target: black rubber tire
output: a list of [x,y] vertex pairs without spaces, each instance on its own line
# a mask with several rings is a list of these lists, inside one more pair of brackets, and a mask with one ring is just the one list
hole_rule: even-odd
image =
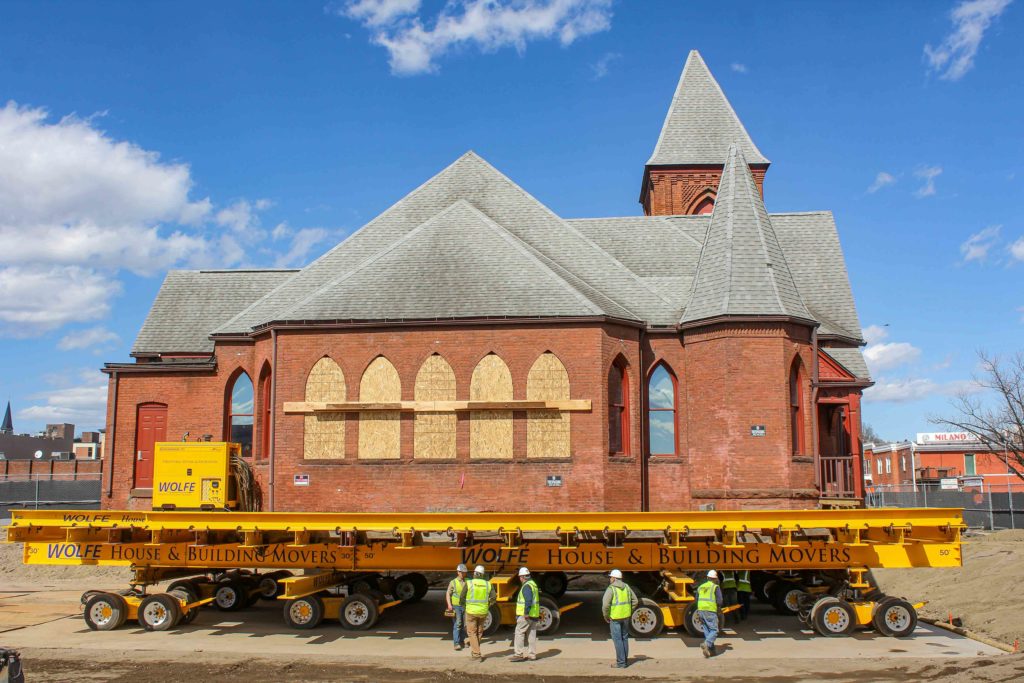
[[349,584],[348,588],[350,594],[368,594],[372,591],[379,590],[379,584],[377,578],[372,576],[368,576],[356,580]]
[[316,594],[286,601],[283,610],[283,617],[286,624],[291,628],[303,630],[316,628],[322,621],[324,614],[324,605],[321,598]]
[[[92,591],[85,604],[84,613],[84,618],[87,625],[91,630],[100,631],[109,631],[118,628],[125,623],[128,611],[126,602],[123,597],[115,594],[96,591]],[[109,608],[109,615],[105,612]]]
[[762,585],[760,593],[755,594],[759,601],[771,605],[771,593],[775,586],[779,580],[773,576],[769,576],[765,582]]
[[490,636],[495,634],[501,626],[501,612],[497,605],[491,605],[488,613],[489,619],[485,621],[483,632],[483,636]]
[[557,601],[551,596],[542,594],[539,600],[541,612],[537,632],[537,636],[546,636],[556,634],[560,625],[560,619],[561,613]]
[[568,586],[568,576],[563,572],[546,572],[541,574],[537,581],[538,587],[541,592],[547,594],[556,599],[560,598],[566,593]]
[[875,629],[883,635],[900,638],[910,636],[917,626],[918,616],[915,608],[908,602],[899,598],[889,597],[878,603],[872,618],[872,623]]
[[146,596],[140,603],[138,607],[138,622],[146,631],[165,631],[173,629],[180,621],[182,616],[178,599],[171,595],[163,593]]
[[856,615],[852,607],[846,602],[837,598],[820,600],[813,609],[811,620],[813,629],[820,635],[827,637],[836,637],[850,634],[857,627]]
[[797,615],[799,610],[799,594],[804,592],[799,584],[793,583],[786,581],[779,581],[771,588],[771,603],[777,612],[782,615],[791,616]]
[[[200,599],[198,591],[193,583],[185,581],[179,581],[171,584],[168,588],[167,594],[182,598],[186,604],[197,602]],[[180,624],[185,625],[192,623],[198,615],[200,607],[195,607],[186,611],[183,607],[179,607],[182,613]]]
[[395,582],[394,595],[395,599],[410,603],[419,601],[425,596],[429,588],[429,583],[424,575],[419,573],[410,573],[398,577]]
[[750,575],[752,592],[753,596],[761,602],[766,602],[767,598],[764,589],[765,584],[773,577],[766,572],[756,571],[751,571]]
[[650,638],[658,635],[664,630],[664,617],[661,609],[656,602],[648,598],[640,598],[638,606],[632,613],[629,624],[629,630],[631,635],[636,638]]
[[213,595],[214,599],[212,604],[219,610],[227,612],[233,612],[241,609],[245,606],[249,596],[247,584],[237,578],[227,578],[222,580],[214,586]]
[[367,630],[375,624],[379,617],[377,602],[372,596],[357,593],[349,596],[341,603],[339,610],[339,619],[343,628],[350,630]]
[[257,576],[258,599],[270,601],[276,600],[283,590],[278,580],[284,577],[277,571]]
[[688,635],[697,638],[703,638],[704,634],[702,624],[698,622],[697,611],[697,601],[693,599],[684,611],[683,622],[683,628]]
[[395,589],[396,581],[395,577],[389,576],[381,576],[378,581],[378,588],[385,595],[393,598]]
[[414,600],[418,601],[425,597],[429,589],[429,582],[426,576],[420,573],[413,573],[409,575],[413,581],[416,591]]

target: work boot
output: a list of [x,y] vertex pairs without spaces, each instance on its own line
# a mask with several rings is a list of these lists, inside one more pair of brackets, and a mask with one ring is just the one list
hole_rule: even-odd
[[517,654],[510,656],[509,661],[514,662],[519,662],[526,661],[526,658],[524,656]]
[[455,651],[459,651],[463,649],[463,646],[460,644],[459,643],[455,643],[454,645],[454,649]]
[[711,656],[711,652],[706,642],[705,643],[701,643],[701,648],[703,655],[705,658],[709,658]]
[[709,648],[710,652],[710,656],[715,657],[717,654],[716,646],[712,645]]

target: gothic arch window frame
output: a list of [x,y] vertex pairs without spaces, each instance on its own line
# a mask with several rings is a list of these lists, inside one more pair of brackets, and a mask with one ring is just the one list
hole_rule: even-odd
[[[629,364],[620,353],[610,364],[607,375],[608,421],[608,450],[610,456],[629,456],[631,452],[630,417],[631,413],[630,396]],[[619,381],[619,402],[615,402],[613,391],[613,373],[617,370]],[[618,449],[613,447],[618,440]]]
[[[249,373],[243,368],[239,366],[230,376],[225,388],[224,431],[226,441],[242,444],[241,452],[244,457],[252,457],[256,411],[256,388]],[[239,384],[239,380],[244,377],[247,383],[250,396],[251,405],[248,413],[242,412],[236,412],[235,394]],[[236,418],[248,418],[249,432],[248,442],[236,438],[235,428],[236,424]],[[245,426],[245,422],[241,421],[238,426]]]
[[[705,203],[710,201],[712,209],[717,198],[717,189],[710,186],[707,186],[698,192],[687,208],[686,215],[699,215],[699,211]],[[703,213],[710,214],[711,210]]]
[[[660,360],[651,366],[647,377],[646,390],[646,397],[648,442],[649,455],[656,456],[675,457],[679,456],[678,378],[669,364],[664,360]],[[656,452],[653,447],[654,439],[651,433],[652,413],[670,413],[672,428],[672,452]],[[671,386],[671,407],[655,407],[651,399],[652,383],[658,370],[664,370],[669,379]]]
[[272,369],[269,361],[265,361],[260,371],[257,386],[257,392],[258,400],[254,406],[254,411],[258,410],[260,420],[256,421],[254,431],[258,431],[260,449],[253,449],[254,460],[268,460],[271,447],[272,397]]
[[803,365],[801,357],[797,354],[792,361],[788,375],[788,397],[789,401],[791,454],[795,456],[804,454],[806,447],[806,437],[804,424],[805,420],[804,406]]

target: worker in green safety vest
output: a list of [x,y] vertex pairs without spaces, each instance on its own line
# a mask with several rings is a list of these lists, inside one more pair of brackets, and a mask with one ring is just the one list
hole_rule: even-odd
[[639,600],[631,588],[622,581],[623,576],[621,570],[614,569],[609,573],[610,583],[603,596],[602,603],[603,616],[610,626],[610,632],[616,655],[616,662],[610,666],[614,668],[626,668],[628,664],[628,645],[629,627],[633,612],[639,604]]
[[453,614],[453,635],[454,649],[459,652],[467,643],[467,636],[465,616],[465,603],[468,587],[467,576],[468,570],[466,566],[460,563],[456,568],[457,576],[449,582],[446,592],[447,610]]
[[737,571],[737,590],[738,602],[740,606],[739,613],[739,620],[744,620],[748,617],[750,609],[752,592],[752,587],[749,570]]
[[540,620],[540,613],[539,590],[536,583],[532,579],[528,568],[521,567],[518,574],[521,585],[517,598],[516,611],[517,619],[514,638],[514,654],[510,657],[510,661],[532,661],[536,659],[536,652],[537,632]]
[[715,644],[719,629],[719,612],[723,603],[722,592],[718,584],[718,575],[715,570],[711,570],[707,572],[707,579],[697,589],[697,615],[704,632],[704,641],[701,645],[702,652],[705,657],[710,657],[716,655]]
[[[726,607],[738,604],[736,572],[729,570],[721,571],[720,582],[720,586],[723,598],[723,601],[720,607]],[[722,626],[725,620],[723,614]]]
[[480,645],[483,636],[484,626],[490,607],[497,599],[490,583],[485,577],[485,567],[477,565],[474,571],[474,577],[468,582],[465,607],[466,615],[466,626],[471,649],[472,658],[478,661],[482,660]]

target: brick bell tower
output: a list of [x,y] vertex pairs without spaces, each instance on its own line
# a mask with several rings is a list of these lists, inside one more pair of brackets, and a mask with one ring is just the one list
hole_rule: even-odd
[[763,196],[763,180],[770,162],[757,148],[698,52],[693,49],[688,56],[653,153],[645,165],[640,200],[646,215],[685,215],[710,214],[717,194],[729,145],[735,144],[746,160],[759,193]]

